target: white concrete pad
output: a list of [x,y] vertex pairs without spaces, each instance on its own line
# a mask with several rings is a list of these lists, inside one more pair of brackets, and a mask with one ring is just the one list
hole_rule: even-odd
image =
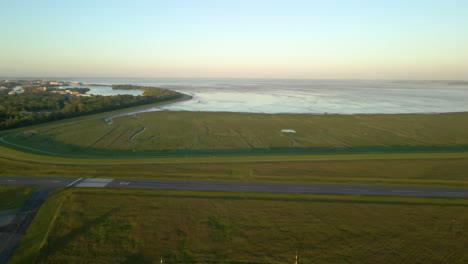
[[80,183],[75,186],[78,187],[90,187],[99,188],[106,187],[109,183],[113,181],[114,179],[96,178],[89,178]]

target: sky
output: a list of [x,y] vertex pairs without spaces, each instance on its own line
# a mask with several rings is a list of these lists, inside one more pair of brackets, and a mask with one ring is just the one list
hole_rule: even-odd
[[447,79],[468,80],[468,1],[464,0],[316,0],[192,0],[86,0],[74,1],[52,0],[0,0],[0,76],[23,77],[123,77],[146,78],[276,78],[309,79]]

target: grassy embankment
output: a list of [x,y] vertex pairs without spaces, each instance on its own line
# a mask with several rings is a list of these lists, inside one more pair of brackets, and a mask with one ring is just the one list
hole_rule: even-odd
[[159,263],[161,256],[165,263],[293,263],[296,249],[299,253],[299,263],[446,263],[455,264],[468,262],[468,234],[465,227],[468,222],[468,199],[405,198],[314,195],[168,191],[69,189],[56,191],[44,204],[13,257],[10,264],[23,263]]
[[358,160],[350,161],[342,160],[320,161],[290,161],[223,163],[149,164],[94,165],[48,164],[29,162],[0,158],[0,175],[5,176],[76,177],[138,178],[145,178],[179,180],[237,181],[256,182],[305,183],[372,185],[384,185],[407,186],[468,188],[468,180],[466,176],[468,169],[468,159],[434,159]]
[[[468,113],[434,114],[358,115],[255,114],[247,113],[168,112],[167,112],[152,112],[115,118],[110,126],[100,118],[91,118],[82,122],[63,122],[11,132],[4,138],[9,142],[49,152],[68,155],[103,157],[120,157],[209,155],[249,155],[325,153],[326,154],[376,152],[456,152],[468,150]],[[281,133],[284,128],[293,129],[298,133]]]
[[5,210],[11,210],[20,209],[24,204],[33,192],[35,188],[28,186],[10,186],[0,185],[0,211]]

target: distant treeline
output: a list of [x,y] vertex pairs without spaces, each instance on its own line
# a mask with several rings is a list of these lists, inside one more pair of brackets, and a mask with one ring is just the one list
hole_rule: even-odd
[[[67,88],[64,90],[68,90],[72,92],[78,92],[80,94],[85,94],[90,91],[90,88],[82,88],[74,87],[72,88]],[[60,89],[63,90],[65,89]]]
[[75,97],[67,95],[44,92],[35,92],[25,91],[23,94],[9,95],[0,92],[0,130],[13,128],[73,117],[120,109],[135,106],[159,102],[179,98],[182,94],[172,91],[156,88],[145,87],[145,91],[144,96],[123,95],[105,96],[79,97]]
[[115,90],[139,90],[143,91],[143,95],[146,96],[152,96],[160,98],[161,97],[180,95],[180,93],[174,91],[161,88],[152,87],[140,86],[133,85],[127,84],[123,84],[125,85],[112,85],[112,89]]

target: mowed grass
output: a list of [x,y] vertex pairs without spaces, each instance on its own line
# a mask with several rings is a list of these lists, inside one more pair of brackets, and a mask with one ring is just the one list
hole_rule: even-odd
[[215,181],[299,183],[345,184],[362,185],[379,185],[439,187],[468,188],[468,159],[375,160],[325,161],[298,161],[243,163],[211,163],[167,164],[146,164],[74,165],[37,163],[0,158],[0,176],[28,176],[51,177],[97,177],[130,179],[137,178],[176,180]]
[[[176,112],[160,111],[139,114],[135,116],[126,116],[114,118],[111,125],[98,117],[81,122],[65,122],[26,129],[6,137],[7,141],[43,150],[67,154],[80,152],[85,153],[101,150],[142,151],[185,150],[265,150],[286,149],[295,150],[316,148],[322,151],[333,150],[347,150],[351,149],[371,151],[380,151],[418,147],[468,147],[468,113],[430,114],[360,115],[326,115],[229,113],[207,112]],[[298,133],[282,133],[281,129],[293,129]]]
[[468,199],[399,198],[314,195],[270,194],[133,190],[69,189],[53,193],[39,213],[9,263],[160,263],[161,258],[167,263],[293,263],[295,252],[299,252],[299,263],[360,263],[438,263],[468,263],[468,231]]
[[0,210],[10,210],[17,209],[21,208],[30,196],[34,191],[35,187],[25,186],[18,186],[0,185]]

